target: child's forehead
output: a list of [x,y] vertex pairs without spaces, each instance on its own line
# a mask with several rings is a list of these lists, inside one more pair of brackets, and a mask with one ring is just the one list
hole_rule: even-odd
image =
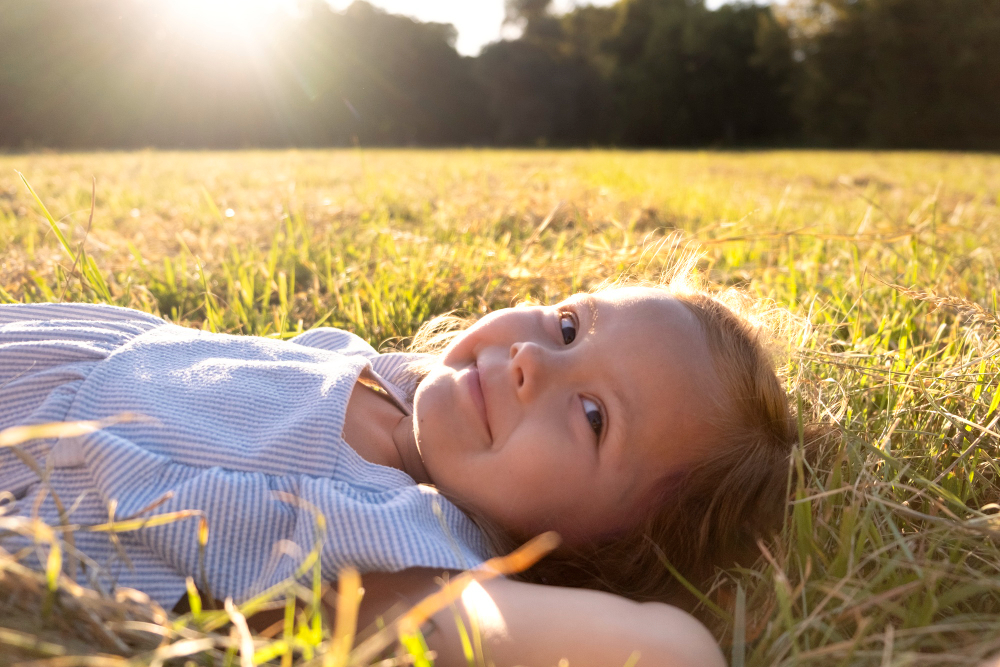
[[591,292],[574,294],[572,298],[591,298],[600,302],[626,304],[644,301],[668,301],[676,299],[673,294],[667,287],[640,285],[623,285],[604,288]]
[[698,319],[685,303],[665,290],[651,290],[650,294],[635,293],[624,311],[613,314],[604,309],[604,321],[620,315],[619,338],[607,348],[611,363],[616,365],[621,397],[621,406],[626,416],[625,439],[642,476],[650,475],[657,480],[666,473],[692,463],[704,455],[719,397],[723,395],[721,383],[706,336]]
[[592,294],[580,295],[579,299],[597,311],[611,311],[615,317],[633,326],[640,326],[644,324],[660,329],[695,325],[696,319],[683,302],[666,289],[651,287],[634,286],[617,288]]
[[[711,351],[700,321],[683,301],[664,289],[638,287],[621,289],[592,295],[595,312],[595,332],[606,335],[603,350],[631,376],[631,380],[656,395],[678,393],[689,396],[699,394],[717,384]],[[650,399],[649,393],[640,392],[644,402]]]
[[703,354],[708,351],[701,323],[685,302],[666,287],[637,285],[608,287],[594,292],[580,292],[572,295],[555,305],[577,305],[586,310],[589,319],[588,334],[603,330],[635,340],[643,339],[648,349],[665,347],[672,348],[690,348],[697,358],[704,361]]

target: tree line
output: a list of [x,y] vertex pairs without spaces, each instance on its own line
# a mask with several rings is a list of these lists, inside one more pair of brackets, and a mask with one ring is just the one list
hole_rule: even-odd
[[621,0],[609,7],[580,6],[557,16],[549,0],[507,0],[508,20],[522,28],[521,38],[490,44],[475,58],[456,53],[454,27],[390,15],[361,0],[338,13],[322,0],[302,0],[297,13],[276,15],[244,41],[198,40],[169,22],[149,0],[0,0],[0,148],[244,147],[361,145],[760,146],[902,147],[997,150],[1000,143],[1000,0],[792,0],[786,5],[728,4],[709,10],[702,0]]

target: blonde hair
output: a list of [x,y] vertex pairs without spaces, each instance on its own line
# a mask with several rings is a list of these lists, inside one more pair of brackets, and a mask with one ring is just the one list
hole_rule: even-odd
[[[712,431],[706,452],[697,463],[667,480],[652,511],[636,527],[615,537],[557,551],[517,578],[530,582],[605,590],[637,600],[657,600],[684,603],[684,588],[670,568],[695,585],[702,585],[717,569],[756,558],[756,541],[779,525],[786,504],[789,454],[798,438],[797,420],[789,405],[788,394],[777,367],[781,341],[793,331],[804,334],[804,325],[783,309],[738,289],[713,290],[697,267],[699,255],[686,250],[655,283],[622,278],[595,288],[597,292],[638,285],[663,289],[692,311],[704,332],[722,390],[708,419]],[[472,320],[451,316],[430,321],[417,335],[412,351],[438,351]],[[518,541],[483,516],[470,513],[498,554],[509,552]]]

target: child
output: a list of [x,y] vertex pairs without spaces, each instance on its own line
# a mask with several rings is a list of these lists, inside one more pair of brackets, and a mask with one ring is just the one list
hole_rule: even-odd
[[[286,341],[206,333],[171,325],[154,316],[107,306],[59,304],[0,306],[0,428],[60,421],[108,419],[125,412],[147,416],[145,420],[120,422],[87,436],[26,444],[19,452],[0,451],[0,489],[13,495],[7,513],[37,514],[50,524],[89,525],[185,509],[200,510],[209,522],[210,540],[201,554],[195,522],[181,521],[118,534],[116,544],[101,532],[73,531],[82,582],[101,588],[115,583],[138,588],[168,608],[185,596],[185,577],[192,576],[212,597],[242,600],[291,575],[312,542],[315,520],[304,507],[274,497],[281,490],[318,508],[328,520],[321,560],[323,576],[332,580],[346,564],[366,572],[363,617],[375,618],[398,600],[413,600],[432,589],[441,572],[466,569],[542,531],[559,531],[565,546],[517,580],[484,583],[481,596],[464,596],[465,612],[487,619],[485,631],[495,664],[623,664],[637,648],[645,665],[722,664],[721,654],[703,627],[683,612],[656,601],[641,605],[603,590],[641,601],[669,600],[678,587],[661,561],[664,557],[696,582],[733,559],[781,511],[788,453],[795,436],[784,392],[770,364],[758,327],[721,300],[676,281],[668,288],[635,286],[577,295],[557,305],[516,307],[490,313],[466,329],[443,336],[418,335],[418,349],[444,348],[437,354],[378,354],[359,338],[343,331],[319,328]],[[428,641],[444,665],[465,663],[451,610],[444,611]],[[7,550],[32,545],[16,536],[2,543]]]

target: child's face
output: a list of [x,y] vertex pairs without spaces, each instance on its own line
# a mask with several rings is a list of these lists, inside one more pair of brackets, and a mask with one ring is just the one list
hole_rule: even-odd
[[695,461],[709,432],[706,421],[718,383],[700,324],[686,306],[660,289],[626,288],[593,295],[577,295],[557,305],[504,309],[487,315],[454,340],[416,392],[414,421],[417,443],[428,475],[439,489],[516,534],[527,536],[553,528],[571,543],[612,533],[632,525],[664,479]]

